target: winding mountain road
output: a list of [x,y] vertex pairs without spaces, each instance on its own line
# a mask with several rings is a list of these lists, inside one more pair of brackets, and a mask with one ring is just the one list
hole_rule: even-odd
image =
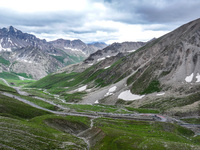
[[[148,114],[143,113],[125,114],[106,113],[102,112],[86,113],[72,112],[68,112],[54,111],[44,108],[33,103],[25,99],[7,92],[2,92],[0,93],[4,95],[13,98],[29,105],[38,109],[44,110],[45,111],[50,112],[54,114],[62,115],[79,116],[88,117],[92,119],[102,117],[112,118],[119,119],[129,119],[138,120],[151,121],[170,122],[177,123],[180,125],[191,129],[195,127],[195,129],[198,128],[200,128],[200,125],[198,125],[186,123],[182,121],[165,115],[155,114],[148,113]],[[48,100],[40,97],[35,96],[34,98],[44,101],[50,104],[60,108],[60,109],[64,110],[67,108],[60,105],[56,104],[51,101]],[[18,87],[11,87],[13,88],[21,95],[29,95],[29,93],[19,90],[22,88]],[[0,78],[7,86],[10,86],[8,82],[4,79]],[[198,130],[197,134],[200,134],[200,131]]]

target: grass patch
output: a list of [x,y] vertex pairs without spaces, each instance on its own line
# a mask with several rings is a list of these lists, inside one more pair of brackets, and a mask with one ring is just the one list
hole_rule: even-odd
[[80,101],[81,99],[82,101],[82,97],[87,93],[85,92],[76,92],[71,94],[65,93],[61,94],[61,96],[63,96],[67,103],[68,102],[75,102],[75,103]]
[[192,140],[192,136],[195,134],[192,131],[174,124],[157,122],[146,122],[142,121],[124,120],[118,120],[102,118],[99,118],[94,120],[94,125],[102,129],[102,130],[106,135],[103,140],[97,143],[92,149],[113,149],[117,150],[136,149],[151,149],[155,150],[166,149],[166,147],[169,149],[173,149],[175,146],[177,150],[182,150],[182,149],[186,150],[191,149],[197,148],[196,149],[200,148],[199,143],[197,146],[195,140]]
[[2,57],[1,55],[0,57],[0,63],[8,66],[9,64],[10,66],[10,62]]
[[159,99],[154,102],[153,102],[146,104],[143,105],[139,108],[149,108],[158,109],[164,111],[174,107],[181,107],[187,105],[193,104],[194,102],[199,101],[200,97],[200,92],[197,93],[193,94],[192,94],[188,96],[180,98],[172,97],[161,99]]
[[36,82],[35,80],[18,80],[10,79],[6,79],[8,83],[12,86],[18,86],[16,87],[23,86]]
[[20,73],[12,72],[13,74],[24,77],[25,78],[31,78],[32,80],[32,76],[30,75],[25,74],[27,73]]
[[66,87],[70,87],[72,88],[77,87],[82,84],[83,85],[85,85],[94,81],[95,86],[99,86],[101,87],[106,86],[113,82],[118,81],[124,78],[128,73],[123,74],[122,76],[117,74],[111,75],[108,79],[104,77],[106,76],[104,75],[109,75],[112,70],[110,68],[112,68],[115,66],[116,66],[121,63],[123,59],[120,59],[120,60],[114,63],[109,69],[97,69],[101,62],[100,62],[97,64],[92,66],[84,71],[80,73],[68,73],[70,74],[63,73],[55,74],[51,74],[32,84],[26,87],[42,88],[49,89],[58,90],[55,88]]
[[68,81],[78,75],[76,74],[78,73],[72,73],[68,74],[64,73],[59,73],[61,74],[52,74],[48,75],[45,77],[34,83],[29,85],[28,87],[43,88],[47,89],[59,87],[63,87],[68,86]]
[[160,86],[160,82],[157,80],[152,80],[149,84],[147,88],[145,88],[143,92],[140,93],[143,94],[147,94],[155,92],[160,92],[161,90]]
[[[12,93],[16,93],[16,90],[12,88],[7,86],[7,85],[0,84],[0,91]],[[2,80],[1,79],[1,81],[2,81]]]
[[8,97],[0,94],[0,113],[8,114],[22,118],[27,119],[28,119],[38,116],[46,114],[48,114],[50,113],[39,109],[37,109],[29,105],[19,101],[13,98]]
[[8,85],[4,82],[4,81],[0,79],[0,84],[6,86]]
[[59,61],[59,62],[64,63],[64,59],[67,58],[63,56],[59,56],[49,55],[52,57]]
[[46,102],[32,97],[28,96],[19,95],[19,97],[20,97],[29,101],[41,107],[51,110],[55,111],[58,110],[58,107],[55,106]]
[[72,61],[68,62],[68,64],[72,64],[82,62],[85,58],[86,57],[79,56],[79,57],[71,55],[68,57],[72,59]]
[[127,111],[122,108],[119,108],[115,106],[101,105],[88,105],[82,104],[84,105],[80,104],[66,104],[66,106],[77,111],[78,112],[95,112],[99,113],[97,112],[113,113],[131,113]]
[[0,78],[9,79],[20,80],[18,76],[14,74],[7,72],[1,72],[0,74]]
[[188,123],[195,124],[200,124],[200,118],[191,118],[187,119],[180,119]]
[[131,91],[132,93],[139,94],[147,94],[155,92],[159,92],[161,91],[160,82],[154,77],[153,72],[155,67],[153,66],[147,66],[149,67],[140,69],[133,75],[127,79],[127,85],[131,85],[132,83]]
[[157,110],[149,109],[135,108],[129,107],[125,107],[128,111],[132,111],[140,113],[159,113],[159,111]]
[[15,149],[82,149],[86,148],[86,144],[80,139],[74,136],[55,129],[45,124],[44,121],[46,119],[52,119],[57,118],[65,120],[67,118],[53,115],[42,115],[44,116],[37,117],[29,121],[25,120],[21,120],[13,119],[6,117],[0,117],[1,126],[0,131],[1,136],[0,141],[1,144],[6,145]]

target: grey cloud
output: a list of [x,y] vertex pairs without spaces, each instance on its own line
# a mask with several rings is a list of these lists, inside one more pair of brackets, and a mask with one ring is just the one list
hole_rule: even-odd
[[[28,13],[26,14],[12,11],[7,9],[2,9],[0,6],[0,27],[5,27],[11,25],[15,27],[19,27],[19,29],[25,32],[32,32],[38,34],[44,33],[47,34],[65,34],[71,37],[80,38],[86,41],[90,40],[86,38],[95,39],[91,37],[94,36],[97,31],[100,31],[108,33],[108,36],[97,37],[100,41],[113,40],[118,39],[114,35],[119,31],[114,27],[101,26],[99,25],[90,26],[84,25],[91,22],[106,20],[109,21],[119,22],[129,24],[140,24],[143,26],[143,30],[166,31],[172,30],[182,24],[197,18],[199,17],[200,11],[199,7],[200,5],[200,1],[198,0],[150,0],[88,0],[89,3],[102,3],[106,8],[105,12],[102,12],[103,15],[99,15],[101,10],[90,9],[79,12],[71,11],[62,11],[47,13],[49,12],[37,13],[32,14]],[[151,26],[151,24],[159,24],[154,26]]]
[[112,0],[104,0],[104,2],[112,3]]
[[73,26],[83,22],[84,20],[84,15],[78,14],[71,12],[66,12],[68,11],[62,12],[50,13],[46,13],[36,14],[38,13],[32,14],[23,14],[16,12],[15,12],[8,10],[4,10],[0,9],[0,16],[1,22],[6,22],[6,24],[18,25],[31,26],[41,26],[55,24],[64,23]]
[[93,28],[89,30],[77,30],[79,29],[75,30],[77,29],[69,30],[64,30],[64,33],[69,33],[80,34],[95,33],[98,31],[101,31],[109,33],[115,32],[119,31],[115,29],[109,29],[98,27],[94,27],[96,28]]
[[[199,7],[200,5],[200,1],[196,0],[189,0],[191,1],[185,0],[150,0],[152,1],[146,0],[122,0],[124,1],[118,0],[112,0],[112,3],[106,4],[108,3],[104,3],[113,10],[113,16],[112,16],[116,21],[120,21],[132,24],[138,24],[138,23],[142,24],[163,23],[185,22],[188,21],[195,19],[199,17],[200,11]],[[116,15],[120,12],[121,12],[121,16],[119,17]]]

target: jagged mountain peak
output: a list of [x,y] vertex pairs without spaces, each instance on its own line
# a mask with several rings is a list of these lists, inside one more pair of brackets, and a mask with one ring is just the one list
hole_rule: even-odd
[[6,29],[8,29],[8,31],[13,32],[17,32],[18,30],[12,26],[10,26]]
[[65,65],[69,65],[74,63],[78,63],[82,61],[90,54],[100,48],[97,46],[89,46],[80,40],[79,39],[75,40],[69,40],[59,39],[54,41],[48,42],[44,39],[42,40],[31,34],[25,33],[17,29],[12,26],[7,27],[9,28],[4,28],[0,29],[0,54],[3,58],[10,62],[11,65],[9,67],[4,65],[0,66],[0,70],[6,71],[10,71],[10,70],[21,73],[25,73],[30,74],[36,79],[43,77],[49,73],[56,71],[60,68],[64,67]]

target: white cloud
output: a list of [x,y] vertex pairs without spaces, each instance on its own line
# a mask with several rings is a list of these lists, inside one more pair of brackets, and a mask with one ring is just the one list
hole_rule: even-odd
[[19,12],[26,12],[31,13],[40,12],[65,11],[63,10],[79,11],[85,9],[87,6],[87,0],[33,0],[35,1],[31,0],[1,0],[1,5],[0,7],[4,8],[8,8]]
[[[110,21],[96,21],[92,22],[88,22],[81,27],[76,28],[76,27],[71,28],[68,30],[79,31],[86,31],[85,34],[84,32],[80,34],[76,34],[72,32],[69,32],[66,34],[61,31],[57,31],[57,33],[53,33],[49,34],[47,33],[43,33],[37,34],[39,33],[32,33],[37,35],[38,37],[47,39],[48,40],[54,40],[58,38],[71,39],[80,39],[84,41],[85,42],[100,41],[104,41],[108,44],[110,44],[114,42],[135,41],[147,41],[155,37],[157,38],[168,32],[168,31],[145,30],[145,29],[146,28],[141,25],[130,25],[123,23],[116,22]],[[90,30],[95,32],[86,32],[89,31],[90,31]]]
[[[143,0],[144,1],[136,0],[132,1],[128,0],[50,0],[0,0],[0,16],[1,20],[0,25],[2,27],[6,27],[11,25],[25,32],[32,33],[40,38],[44,38],[48,40],[54,40],[58,38],[71,39],[80,39],[86,42],[100,41],[109,44],[114,42],[135,41],[148,41],[154,37],[158,37],[195,18],[200,12],[199,6],[200,2],[193,0],[189,1],[183,0],[179,2],[174,1],[170,3],[166,0],[159,1],[155,0],[151,1]],[[179,9],[181,5],[183,9]]]

